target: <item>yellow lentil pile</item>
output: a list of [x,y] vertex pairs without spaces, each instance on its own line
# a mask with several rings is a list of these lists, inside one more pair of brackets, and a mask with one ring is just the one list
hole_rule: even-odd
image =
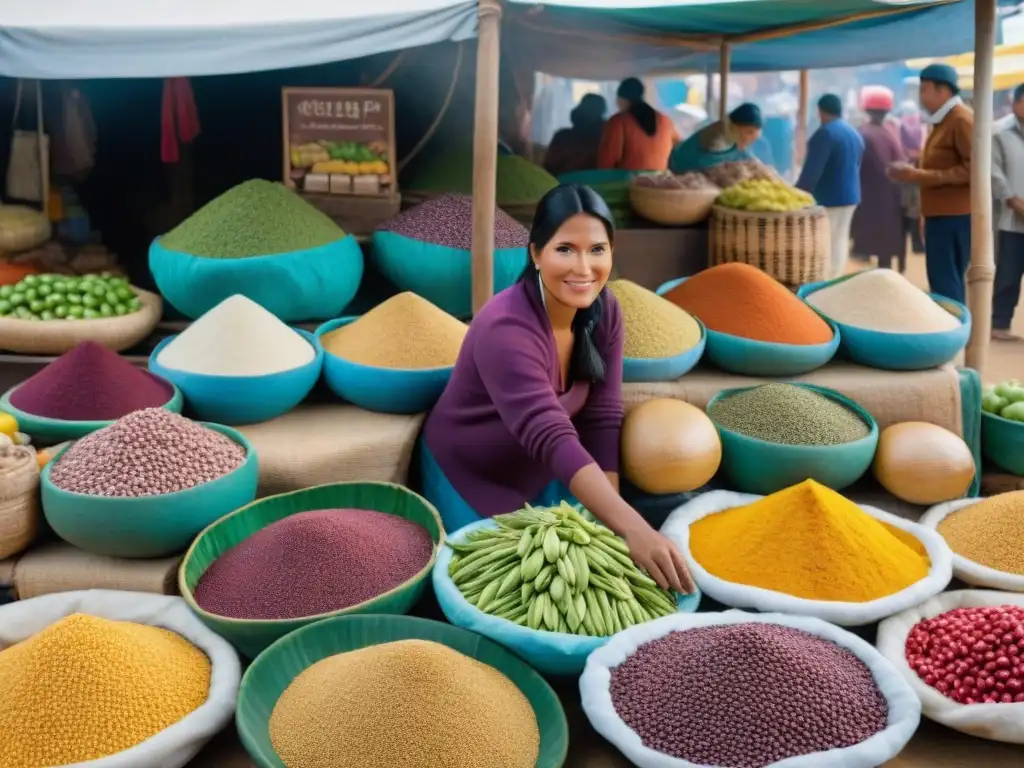
[[283,693],[272,711],[269,726],[271,741],[286,768],[381,768],[394,766],[398,768],[534,768],[539,754],[540,733],[530,703],[518,688],[499,671],[443,645],[423,640],[402,640],[328,657],[304,670]]
[[690,349],[699,342],[701,333],[698,323],[688,312],[654,293],[628,280],[617,280],[608,282],[608,288],[616,297],[622,309],[625,328],[625,356],[632,358],[663,358],[678,355]]
[[994,496],[954,512],[939,522],[938,530],[954,553],[979,564],[1003,572],[1024,576],[1024,491],[1015,491]]
[[368,366],[397,369],[429,369],[454,365],[469,326],[412,292],[404,292],[387,300],[356,320],[322,336],[321,341],[327,352],[348,361]]
[[133,747],[178,721],[207,701],[212,666],[205,654],[176,633],[160,628],[74,613],[27,639],[0,652],[0,768],[42,768],[98,759]]

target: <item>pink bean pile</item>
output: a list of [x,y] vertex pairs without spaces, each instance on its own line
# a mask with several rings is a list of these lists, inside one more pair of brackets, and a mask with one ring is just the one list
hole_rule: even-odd
[[267,526],[224,553],[204,573],[193,592],[197,604],[209,613],[238,619],[271,620],[300,618],[345,609],[376,597],[407,582],[428,564],[433,550],[433,540],[425,528],[404,518],[372,510],[330,509],[298,513]]
[[109,426],[83,437],[61,455],[52,468],[50,478],[54,486],[64,491],[106,497],[143,497],[178,492],[212,481],[233,471],[246,460],[245,449],[224,435],[162,408],[148,408],[130,413]]
[[[378,228],[420,241],[460,249],[470,249],[472,232],[472,197],[458,195],[442,195],[400,213]],[[529,234],[524,226],[500,209],[495,208],[495,238],[494,247],[498,249],[524,248],[528,245]]]
[[888,708],[867,667],[849,651],[804,631],[772,624],[750,623],[699,628],[674,632],[644,645],[611,673],[611,697],[617,713],[650,749],[700,765],[759,768],[791,757],[856,745],[886,727]]

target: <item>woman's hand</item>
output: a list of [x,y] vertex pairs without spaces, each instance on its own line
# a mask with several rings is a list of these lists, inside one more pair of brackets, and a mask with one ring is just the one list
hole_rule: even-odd
[[664,589],[672,589],[681,594],[692,594],[696,588],[683,557],[674,543],[648,525],[643,524],[627,532],[623,536],[628,546],[634,562],[643,569]]

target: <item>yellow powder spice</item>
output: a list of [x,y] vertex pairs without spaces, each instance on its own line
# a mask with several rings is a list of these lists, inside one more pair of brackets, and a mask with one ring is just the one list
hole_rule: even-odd
[[94,760],[126,750],[164,730],[203,704],[209,695],[211,665],[206,655],[178,634],[161,628],[73,613],[27,639],[0,652],[0,768],[40,768]]
[[940,522],[937,529],[949,545],[953,552],[971,561],[996,570],[1017,575],[1024,575],[1024,491],[1014,491],[993,496],[952,513]]
[[690,549],[697,562],[713,575],[730,582],[771,590],[810,600],[852,602],[866,602],[897,593],[927,576],[931,565],[922,547],[907,545],[905,532],[897,536],[894,530],[866,513],[840,494],[810,479],[745,506],[732,508],[698,520],[690,528]]
[[615,280],[608,283],[609,290],[614,294],[622,309],[625,328],[625,357],[646,359],[671,357],[689,350],[699,342],[701,334],[700,326],[694,318],[685,310],[660,296],[628,280]]
[[469,326],[412,292],[404,292],[387,300],[356,320],[322,336],[321,341],[327,352],[348,361],[368,366],[397,369],[428,369],[454,365]]
[[534,768],[539,754],[540,732],[531,705],[516,685],[499,671],[443,645],[423,640],[401,640],[324,658],[301,673],[282,694],[272,712],[269,725],[271,741],[286,768],[482,768],[487,765],[503,768]]

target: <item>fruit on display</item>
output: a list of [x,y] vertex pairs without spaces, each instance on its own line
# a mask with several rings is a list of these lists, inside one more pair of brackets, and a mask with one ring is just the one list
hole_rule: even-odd
[[724,189],[744,181],[757,179],[772,180],[777,180],[781,178],[775,170],[755,159],[723,163],[703,169],[702,173],[713,183],[717,186]]
[[678,610],[670,592],[662,589],[633,563],[626,543],[612,531],[589,518],[589,514],[563,501],[560,506],[535,508],[527,505],[524,509],[492,518],[498,527],[477,529],[459,543],[447,542],[455,552],[447,572],[466,600],[483,612],[535,630],[596,637],[609,636],[634,625],[674,613]]
[[319,141],[292,145],[290,149],[291,166],[295,169],[311,170],[316,173],[338,173],[383,175],[390,172],[387,155],[387,149],[378,142],[367,144],[351,141]]
[[632,408],[626,416],[622,426],[621,449],[624,475],[635,485],[646,493],[660,495],[694,491],[709,482],[718,470],[722,456],[722,447],[716,427],[703,410],[682,401],[670,398],[654,398]]
[[982,407],[985,412],[1015,421],[1024,422],[1024,385],[1017,379],[1012,379],[984,388],[982,398]]
[[762,212],[793,212],[815,205],[814,197],[808,193],[793,187],[780,180],[750,179],[728,187],[717,198],[716,203],[721,206],[740,210]]
[[929,506],[964,497],[968,493],[976,472],[974,459],[970,448],[960,436],[937,425],[924,422],[903,422],[890,425],[881,432],[873,465],[873,471],[876,478],[887,491],[901,500],[914,504]]
[[73,320],[107,318],[131,314],[141,309],[141,301],[126,279],[105,272],[98,275],[72,276],[57,274],[30,274],[15,284],[0,286],[0,318],[27,320]]
[[719,188],[703,174],[698,172],[689,172],[679,175],[667,171],[663,172],[641,175],[635,178],[633,183],[637,186],[669,190],[714,190]]

